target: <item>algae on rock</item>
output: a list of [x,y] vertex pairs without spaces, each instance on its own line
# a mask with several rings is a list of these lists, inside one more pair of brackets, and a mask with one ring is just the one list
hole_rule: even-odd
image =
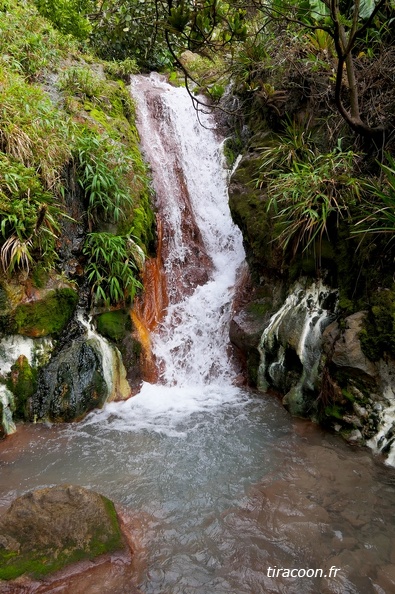
[[99,494],[77,486],[59,486],[34,491],[17,498],[4,515],[0,517],[0,580],[12,580],[22,575],[41,577],[56,571],[72,563],[86,559],[92,559],[101,554],[128,549],[127,544],[122,534],[114,505],[110,500]]

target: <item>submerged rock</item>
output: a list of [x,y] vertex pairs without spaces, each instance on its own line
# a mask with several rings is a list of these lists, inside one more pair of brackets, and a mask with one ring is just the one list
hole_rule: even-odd
[[16,499],[7,511],[0,519],[0,592],[18,592],[16,585],[14,590],[5,589],[3,580],[13,580],[25,574],[33,578],[39,578],[56,571],[72,563],[86,559],[93,559],[102,554],[117,551],[129,551],[127,542],[122,533],[114,505],[109,499],[95,492],[77,486],[59,486],[30,492]]

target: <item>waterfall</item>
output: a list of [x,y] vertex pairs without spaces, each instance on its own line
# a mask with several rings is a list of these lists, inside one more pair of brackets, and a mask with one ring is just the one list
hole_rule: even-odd
[[124,399],[130,396],[131,390],[126,378],[126,372],[120,352],[116,347],[112,345],[92,327],[91,317],[86,318],[81,310],[77,315],[77,319],[81,325],[85,328],[87,340],[94,344],[97,351],[100,355],[104,379],[108,392],[106,400],[109,402],[116,399]]
[[[84,424],[105,421],[120,430],[144,429],[176,435],[184,432],[179,423],[193,414],[227,403],[237,406],[245,400],[233,382],[237,372],[232,363],[229,330],[237,273],[244,259],[241,233],[232,221],[228,204],[227,182],[229,173],[223,158],[221,143],[213,115],[197,114],[186,90],[170,86],[161,76],[154,74],[148,76],[133,76],[131,90],[137,105],[137,125],[144,155],[151,168],[157,210],[162,233],[160,243],[161,260],[149,263],[148,275],[150,286],[144,297],[149,300],[159,298],[161,303],[138,304],[132,318],[142,329],[145,347],[150,346],[157,374],[150,373],[137,395],[125,402],[107,404],[103,410],[89,417]],[[158,273],[161,265],[163,274]]]
[[16,427],[13,419],[12,414],[14,403],[14,397],[12,393],[8,390],[4,384],[0,384],[0,429],[2,428],[6,436],[16,431]]
[[227,171],[212,116],[208,114],[197,114],[185,89],[172,87],[156,74],[149,77],[133,77],[132,92],[138,103],[138,123],[144,154],[152,169],[157,206],[163,225],[163,254],[167,283],[168,305],[166,315],[152,341],[152,348],[161,370],[160,380],[165,386],[202,385],[231,380],[232,374],[227,354],[228,326],[237,271],[244,259],[241,235],[231,220],[228,206],[227,183]]

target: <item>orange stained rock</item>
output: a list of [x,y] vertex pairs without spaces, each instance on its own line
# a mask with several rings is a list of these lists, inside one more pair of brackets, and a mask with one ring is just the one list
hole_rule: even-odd
[[132,321],[134,325],[136,336],[142,346],[142,365],[143,379],[147,381],[153,382],[157,381],[158,373],[151,348],[151,333],[154,331],[161,320],[168,303],[167,295],[166,280],[162,264],[162,239],[163,235],[162,224],[157,216],[157,232],[158,240],[156,257],[148,259],[145,264],[142,280],[144,288],[143,294],[135,300],[133,308],[130,313]]

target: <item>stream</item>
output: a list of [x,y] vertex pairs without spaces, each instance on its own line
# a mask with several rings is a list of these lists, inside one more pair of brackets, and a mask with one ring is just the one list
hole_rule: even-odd
[[[143,151],[152,168],[158,209],[163,225],[163,249],[168,297],[167,308],[150,340],[159,376],[156,382],[144,382],[139,393],[127,401],[108,404],[79,423],[24,425],[0,444],[0,512],[16,497],[32,489],[69,482],[100,491],[133,516],[141,561],[133,576],[126,575],[115,594],[128,594],[128,583],[136,584],[143,594],[323,594],[328,593],[385,594],[395,590],[395,473],[367,450],[351,447],[308,421],[292,418],[273,396],[237,387],[235,379],[239,371],[232,358],[227,336],[233,305],[233,288],[245,259],[240,232],[232,223],[227,204],[227,171],[222,159],[219,138],[211,115],[200,114],[201,126],[185,89],[171,87],[156,75],[133,77],[132,92],[137,102]],[[107,592],[104,585],[94,592]]]

